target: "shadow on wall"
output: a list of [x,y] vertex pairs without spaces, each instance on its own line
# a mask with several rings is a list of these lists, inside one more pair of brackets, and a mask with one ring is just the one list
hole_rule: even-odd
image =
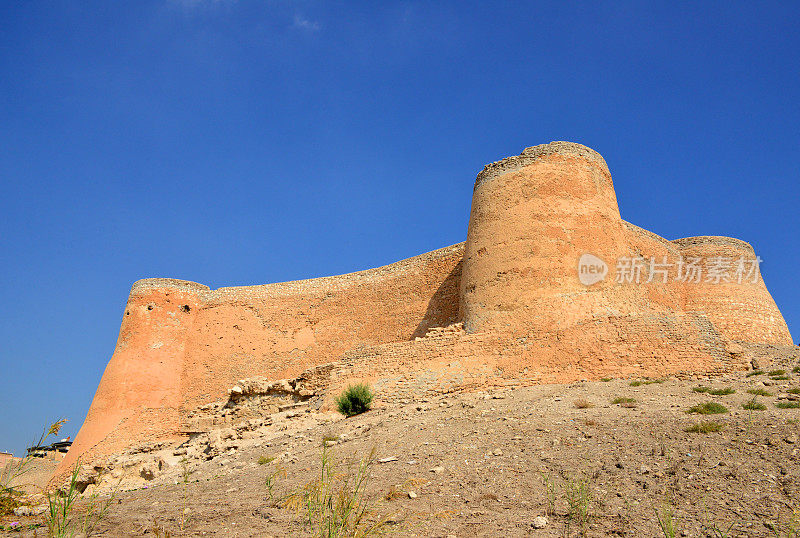
[[424,317],[411,336],[411,340],[418,337],[424,337],[428,330],[434,327],[444,327],[458,321],[460,284],[463,261],[459,261],[442,283],[429,301]]

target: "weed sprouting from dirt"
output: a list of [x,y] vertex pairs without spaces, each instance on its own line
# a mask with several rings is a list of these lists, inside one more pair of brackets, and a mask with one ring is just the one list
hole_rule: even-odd
[[751,411],[760,410],[766,410],[766,406],[763,404],[757,401],[757,396],[754,396],[752,399],[742,405],[743,409]]
[[106,518],[108,510],[116,496],[116,491],[105,500],[100,502],[98,493],[92,494],[86,502],[84,508],[79,512],[77,505],[80,493],[78,485],[78,478],[81,471],[81,463],[79,459],[75,465],[70,476],[70,481],[65,491],[58,490],[46,493],[47,509],[45,520],[49,536],[58,538],[70,536],[80,533],[86,536],[90,536],[98,524]]
[[[21,493],[19,489],[23,484],[25,475],[30,471],[31,465],[34,460],[33,456],[29,454],[18,460],[12,460],[0,469],[0,516],[12,514],[15,507],[21,506],[20,499]],[[60,419],[51,424],[50,426],[44,429],[38,440],[34,442],[31,446],[36,447],[41,446],[48,437],[57,435],[67,419]]]
[[348,386],[336,399],[336,404],[339,412],[348,417],[360,414],[370,410],[372,401],[374,396],[371,390],[367,384],[362,383]]
[[265,479],[265,486],[267,493],[267,497],[270,502],[275,501],[275,489],[277,485],[277,479],[286,477],[286,471],[282,467],[278,467],[269,471]]
[[728,413],[729,411],[725,406],[716,402],[707,402],[705,403],[696,405],[690,408],[685,412],[695,414],[709,415],[707,414],[717,414]]
[[155,519],[154,518],[152,526],[149,530],[156,538],[171,538],[171,533]]
[[797,388],[791,388],[786,391],[791,394],[800,395],[800,387],[795,387]]
[[335,462],[327,447],[323,447],[320,470],[318,477],[310,481],[302,488],[284,498],[284,506],[303,513],[303,518],[313,535],[321,538],[373,536],[387,530],[388,520],[386,516],[377,515],[374,503],[367,495],[367,488],[371,475],[371,469],[375,462],[375,449],[355,463],[347,464],[344,470]]
[[613,378],[609,377],[603,377],[605,378],[601,378],[600,381],[605,382],[609,382],[613,380]]
[[693,433],[702,433],[704,434],[718,432],[724,428],[723,424],[713,421],[702,421],[699,423],[691,426],[685,429],[686,432]]
[[800,408],[800,402],[796,401],[780,401],[775,404],[776,407],[782,409],[796,409]]
[[720,389],[712,389],[711,387],[701,386],[691,388],[693,391],[699,393],[709,393],[707,394],[718,396],[734,394],[736,391],[732,387],[728,387]]
[[543,484],[545,495],[546,504],[545,507],[545,515],[552,516],[555,511],[555,504],[557,496],[556,485],[551,473],[540,472],[540,476]]
[[759,375],[763,375],[765,372],[762,370],[758,369],[747,373],[746,376],[747,378]]
[[619,405],[624,408],[634,408],[638,405],[634,398],[626,397],[617,397],[611,400],[612,405]]
[[747,390],[748,393],[753,395],[760,396],[770,397],[774,395],[774,394],[764,389],[758,388],[754,389],[751,389]]
[[339,436],[334,434],[328,433],[327,433],[323,435],[322,440],[322,444],[325,445],[329,445],[338,441],[339,440]]
[[184,456],[180,461],[181,467],[181,476],[182,480],[181,495],[181,512],[178,519],[180,531],[184,532],[188,523],[188,517],[189,513],[188,506],[188,486],[192,472],[189,466],[189,462],[188,458]]
[[629,385],[633,387],[639,387],[637,386],[656,384],[660,384],[664,383],[665,379],[645,379],[643,380],[635,380],[630,382]]
[[794,509],[791,516],[788,521],[785,525],[781,525],[786,538],[800,538],[800,509]]
[[713,389],[709,391],[709,394],[717,396],[728,395],[734,394],[737,391],[731,387],[724,387],[726,388],[717,389]]
[[258,466],[259,465],[263,465],[268,464],[275,460],[275,457],[260,455],[257,461]]
[[709,536],[716,538],[726,538],[730,536],[736,526],[737,522],[733,521],[728,524],[722,524],[722,526],[710,518],[708,507],[704,498],[703,500],[704,512],[704,520],[702,524],[702,530]]
[[579,409],[583,409],[592,408],[594,407],[594,404],[583,398],[579,399],[574,402],[574,406]]
[[771,380],[783,381],[784,380],[789,380],[790,378],[786,370],[782,369],[778,369],[767,372]]
[[579,479],[566,477],[562,486],[564,496],[567,506],[567,526],[574,522],[578,527],[578,531],[581,536],[586,536],[586,532],[592,517],[591,508],[592,496],[588,479]]
[[657,521],[664,538],[673,538],[678,535],[678,521],[675,515],[675,511],[672,505],[664,504],[660,510],[655,510]]

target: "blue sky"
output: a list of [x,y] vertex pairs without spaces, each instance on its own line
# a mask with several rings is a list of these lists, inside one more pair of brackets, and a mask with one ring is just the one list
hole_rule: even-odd
[[763,274],[796,339],[800,333],[797,244],[800,137],[800,9],[796,4],[694,3],[363,2],[162,0],[123,2],[3,2],[0,8],[0,265],[0,449],[20,451],[47,422],[63,415],[70,420],[64,434],[76,434],[114,347],[131,282],[143,277],[164,276],[197,281],[215,287],[273,282],[343,273],[388,263],[464,240],[474,178],[483,165],[540,143],[571,139],[603,153],[613,174],[623,218],[671,239],[695,235],[730,235],[751,242],[764,260]]

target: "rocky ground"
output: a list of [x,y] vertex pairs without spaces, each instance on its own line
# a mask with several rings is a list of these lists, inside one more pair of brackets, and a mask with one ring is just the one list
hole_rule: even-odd
[[[107,536],[171,535],[270,536],[307,536],[301,511],[286,507],[287,496],[319,477],[323,447],[338,463],[343,477],[350,462],[375,452],[367,492],[377,516],[387,519],[386,531],[404,536],[554,536],[577,535],[662,536],[657,519],[672,511],[680,536],[787,536],[791,525],[800,533],[800,409],[776,407],[800,400],[800,375],[788,363],[785,376],[745,375],[638,383],[629,379],[505,389],[492,392],[455,393],[417,401],[377,401],[372,411],[349,419],[294,404],[246,427],[221,429],[177,447],[150,447],[149,453],[128,454],[122,463],[136,470],[135,480],[128,473],[111,470],[98,485],[89,486],[85,498],[115,486],[118,490],[95,534]],[[690,407],[712,401],[724,405],[730,412],[708,415],[686,413]],[[711,420],[723,429],[708,433],[687,432],[687,428]],[[735,393],[720,395],[693,391],[693,387],[732,388]],[[5,526],[14,520],[31,525],[43,516],[2,518]],[[754,397],[748,390],[765,391],[755,399],[766,409],[743,409]],[[613,403],[619,397],[633,400]]]

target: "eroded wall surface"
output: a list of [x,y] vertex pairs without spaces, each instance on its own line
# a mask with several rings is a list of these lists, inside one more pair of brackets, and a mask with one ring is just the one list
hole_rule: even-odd
[[351,380],[370,380],[383,397],[413,397],[421,393],[632,375],[653,376],[724,372],[748,368],[748,346],[787,346],[793,344],[787,327],[759,273],[752,282],[684,282],[671,280],[616,283],[613,273],[590,287],[579,282],[578,259],[587,252],[611,263],[625,257],[680,259],[719,257],[755,258],[751,245],[731,238],[699,237],[670,241],[622,220],[608,166],[599,154],[579,144],[556,142],[526,149],[522,154],[486,166],[476,181],[466,242],[379,268],[346,275],[285,283],[211,290],[201,284],[169,279],[147,279],[134,283],[124,314],[116,349],[106,369],[84,423],[57,475],[65,472],[79,458],[90,461],[144,442],[178,439],[188,431],[187,417],[195,408],[224,397],[237,380],[257,376],[278,379],[291,378],[312,367],[330,364],[326,380],[332,394]]
[[344,351],[415,338],[426,333],[429,328],[455,323],[458,312],[458,291],[463,243],[379,268],[335,277],[257,286],[211,289],[201,284],[170,279],[147,279],[134,283],[125,309],[117,347],[107,367],[83,425],[61,469],[69,468],[81,454],[85,461],[144,442],[176,438],[185,431],[187,411],[222,397],[239,379],[256,376],[293,377],[312,366],[335,361]]

